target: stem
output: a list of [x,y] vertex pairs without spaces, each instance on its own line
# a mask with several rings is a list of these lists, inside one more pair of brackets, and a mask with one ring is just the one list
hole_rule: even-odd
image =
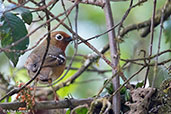
[[[117,72],[119,60],[117,48],[117,44],[116,39],[115,31],[114,29],[108,32],[109,42],[111,57],[112,63],[114,66],[114,68],[112,68],[112,74],[115,74]],[[107,30],[112,28],[114,26],[113,15],[112,17],[112,12],[110,4],[110,0],[106,0],[105,6],[104,7],[104,11],[106,19]],[[117,94],[113,96],[113,100],[112,101],[113,105],[112,107],[115,113],[115,114],[119,114],[120,112],[120,93],[118,92]],[[117,76],[113,78],[112,82],[113,84],[114,90],[117,90],[119,87],[120,86],[119,75],[117,75]]]

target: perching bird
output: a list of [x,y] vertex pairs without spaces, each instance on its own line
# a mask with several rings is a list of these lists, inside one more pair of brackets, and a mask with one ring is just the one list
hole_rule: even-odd
[[[72,41],[72,39],[69,35],[62,31],[55,31],[57,32],[52,32],[51,35],[50,43],[48,51],[42,68],[41,68],[40,72],[38,76],[38,78],[40,81],[41,82],[48,83],[53,81],[60,77],[60,76],[63,72],[65,69],[66,59],[65,54],[65,50],[70,41]],[[47,40],[46,39],[35,49],[34,49],[27,59],[25,65],[24,65],[27,69],[30,76],[31,77],[33,77],[39,68],[43,58],[44,52],[45,54],[47,44]]]

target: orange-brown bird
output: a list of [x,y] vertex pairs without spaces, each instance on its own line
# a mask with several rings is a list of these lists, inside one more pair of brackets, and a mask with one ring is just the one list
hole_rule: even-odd
[[[57,31],[51,33],[50,43],[48,51],[43,65],[38,76],[38,80],[39,78],[40,82],[43,82],[48,83],[53,81],[60,77],[60,76],[63,72],[65,70],[66,58],[65,54],[65,50],[70,41],[72,41],[72,39],[69,35],[62,31]],[[31,78],[32,77],[33,77],[37,71],[40,66],[41,62],[42,62],[43,56],[46,50],[47,44],[47,40],[45,39],[38,47],[34,49],[28,57],[24,66],[26,67]]]

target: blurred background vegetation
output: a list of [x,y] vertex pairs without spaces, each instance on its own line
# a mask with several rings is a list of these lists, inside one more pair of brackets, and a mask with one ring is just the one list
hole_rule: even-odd
[[[99,74],[99,73],[85,71],[76,81],[76,82],[67,87],[62,88],[57,93],[63,98],[71,94],[75,98],[84,98],[91,97],[97,94],[97,93],[102,86],[104,82],[107,78],[112,76],[112,72],[103,73]],[[81,4],[79,6],[78,29],[78,34],[86,39],[106,31],[106,27],[104,13],[102,8],[96,6]],[[130,32],[124,36],[123,41],[120,45],[121,53],[121,58],[127,59],[131,59],[141,57],[143,57],[143,53],[139,54],[140,50],[144,50],[148,53],[150,39],[150,35],[144,38],[140,37],[141,30],[136,30]],[[5,77],[12,85],[17,81],[27,82],[30,78],[28,76],[26,69],[22,68],[24,63],[31,50],[20,57],[20,58],[15,69],[12,64],[9,60],[4,53],[0,53],[0,71]],[[152,15],[153,1],[149,0],[149,1],[131,10],[130,14],[124,23],[124,26],[137,23],[142,22],[149,19]],[[129,2],[112,2],[112,7],[115,24],[117,24],[122,18],[125,12],[129,6]],[[161,49],[160,51],[166,50],[170,48],[171,46],[170,38],[171,36],[168,31],[171,31],[171,20],[164,23],[165,33],[166,34],[162,34]],[[108,42],[108,38],[106,34],[96,39],[91,40],[90,43],[94,46],[100,51]],[[39,39],[41,37],[47,32],[45,28],[41,28],[29,38],[30,42],[29,47],[32,47]],[[111,68],[100,58],[96,63],[91,66],[102,70],[110,70]],[[78,54],[87,55],[94,52],[82,43],[78,47]],[[156,54],[159,34],[159,27],[155,27],[154,38],[153,54]],[[128,69],[124,71],[125,76],[128,77],[139,69],[139,66],[135,65],[131,65]],[[58,2],[52,10],[53,14],[57,15],[64,11],[62,7],[61,2]],[[130,82],[134,83],[141,82],[144,78],[145,74],[145,70],[139,74]],[[66,55],[71,58],[75,51],[74,47],[74,43],[71,43],[67,49]],[[72,67],[80,68],[85,59],[82,57],[77,57],[78,61],[74,61]],[[41,22],[37,23],[32,23],[31,25],[27,25],[28,32],[34,30],[37,26],[42,24],[45,20]],[[69,16],[71,21],[73,29],[75,29],[74,23],[75,11],[74,9]],[[166,0],[157,0],[157,9],[160,9],[164,4]],[[167,53],[160,57],[159,56],[159,61],[167,59],[171,57],[171,54]],[[70,70],[64,80],[68,77],[73,75],[77,70]],[[64,0],[66,8],[70,7],[72,3],[67,0]],[[57,30],[61,30],[66,32],[70,34],[64,27],[60,26]],[[39,19],[36,13],[33,13],[33,20]],[[58,22],[54,21],[51,24],[52,28],[59,23]],[[104,55],[110,59],[110,53],[109,51]],[[120,63],[122,66],[124,62],[120,61]],[[40,16],[43,16],[43,13],[39,13]],[[64,22],[68,24],[67,20]],[[31,6],[32,4],[28,4]]]

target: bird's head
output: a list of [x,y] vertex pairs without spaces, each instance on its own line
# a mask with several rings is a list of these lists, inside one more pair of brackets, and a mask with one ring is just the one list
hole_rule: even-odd
[[51,33],[51,37],[50,44],[55,46],[63,50],[64,52],[66,48],[70,41],[72,41],[72,37],[66,33],[62,31],[56,31]]

